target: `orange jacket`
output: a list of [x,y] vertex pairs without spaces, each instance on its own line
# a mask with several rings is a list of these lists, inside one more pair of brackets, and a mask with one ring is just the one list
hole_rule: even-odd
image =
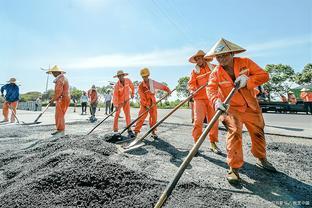
[[[188,83],[188,87],[190,91],[195,91],[200,87],[204,85],[208,82],[211,72],[215,66],[216,65],[209,64],[209,63],[204,67],[200,68],[199,70],[195,68],[196,69],[193,69],[191,74],[190,79]],[[199,100],[208,99],[207,94],[205,88],[203,88],[195,94],[193,99],[195,100]]]
[[65,77],[64,74],[60,74],[59,77],[58,75],[54,81],[55,85],[55,89],[54,100],[58,101],[57,100],[65,98],[69,98],[70,96],[69,89],[69,85],[68,81]]
[[303,101],[306,102],[312,102],[312,92],[301,92],[300,96]]
[[169,93],[170,93],[170,89],[166,86],[151,79],[149,79],[149,83],[148,85],[143,81],[141,82],[139,86],[138,91],[140,98],[140,105],[144,106],[145,107],[150,106],[155,103],[156,103],[155,92],[156,89],[167,91]]
[[88,92],[88,97],[91,104],[93,104],[97,102],[98,100],[98,94],[96,90],[90,89]]
[[114,106],[118,106],[123,103],[130,98],[130,92],[132,97],[133,95],[134,97],[134,86],[130,79],[126,78],[125,78],[124,85],[118,80],[119,81],[115,84],[113,96],[113,102]]
[[[247,58],[239,58],[235,57],[233,61],[234,61],[234,73],[236,78],[240,75],[244,74],[249,77],[246,87],[239,89],[232,98],[230,102],[230,106],[229,110],[236,110],[240,112],[245,112],[248,107],[256,111],[260,112],[260,108],[258,103],[255,97],[255,92],[254,88],[261,85],[269,80],[269,76],[267,72],[266,72],[255,63],[251,60]],[[209,83],[207,89],[207,93],[213,105],[219,97],[223,102],[227,96],[234,86],[234,82],[225,70],[219,65],[210,75]],[[220,95],[217,95],[219,91]]]

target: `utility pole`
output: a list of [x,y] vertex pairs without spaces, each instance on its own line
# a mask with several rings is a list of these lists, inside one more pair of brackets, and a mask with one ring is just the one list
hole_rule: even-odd
[[43,69],[45,68],[40,67],[41,70],[46,72],[47,76],[45,89],[45,93],[48,94],[48,89],[49,75],[48,71],[50,70],[50,65],[49,63],[49,68],[47,69]]

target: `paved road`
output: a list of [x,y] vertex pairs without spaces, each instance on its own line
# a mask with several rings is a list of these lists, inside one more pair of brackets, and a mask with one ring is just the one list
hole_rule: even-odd
[[[304,114],[285,114],[267,113],[263,114],[265,121],[266,125],[265,130],[266,133],[286,135],[292,136],[307,137],[312,138],[312,116]],[[166,122],[171,123],[177,123],[182,124],[191,125],[191,111],[188,109],[180,109],[167,119]],[[66,122],[85,121],[88,119],[89,115],[80,115],[80,109],[79,107],[78,112],[74,113],[72,108],[70,108],[66,116]],[[33,122],[39,113],[39,112],[24,111],[18,110],[18,116],[20,120],[26,122]],[[41,117],[42,124],[54,124],[54,108],[52,107]],[[168,109],[158,109],[158,117],[159,119],[166,115],[170,110]],[[103,109],[97,112],[97,116],[99,120],[105,117]],[[138,109],[132,109],[131,112],[132,118],[136,118],[138,114]],[[2,121],[2,115],[0,118]]]

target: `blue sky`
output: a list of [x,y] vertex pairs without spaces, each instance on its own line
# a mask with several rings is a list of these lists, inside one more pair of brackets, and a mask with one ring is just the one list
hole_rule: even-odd
[[[21,92],[45,90],[46,75],[39,67],[47,68],[51,65],[58,64],[66,71],[71,85],[83,90],[88,89],[93,84],[100,86],[106,85],[108,81],[114,81],[112,77],[120,68],[129,73],[132,80],[140,80],[139,69],[146,66],[151,68],[152,77],[156,80],[167,82],[172,89],[180,77],[189,75],[193,66],[186,60],[199,49],[208,51],[218,39],[222,37],[235,43],[248,50],[240,56],[246,56],[251,58],[263,67],[267,64],[287,64],[291,66],[297,71],[301,71],[304,65],[312,61],[312,1],[308,0],[295,1],[291,0],[230,0],[208,1],[200,0],[196,1],[186,0],[52,0],[0,0],[0,84],[12,77],[16,77],[21,83]],[[48,86],[52,89],[52,77]]]

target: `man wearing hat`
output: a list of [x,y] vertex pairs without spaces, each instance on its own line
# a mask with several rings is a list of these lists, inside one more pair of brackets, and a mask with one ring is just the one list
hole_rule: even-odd
[[56,131],[52,133],[52,135],[57,136],[63,136],[65,133],[65,118],[64,120],[65,115],[70,103],[70,99],[69,84],[67,79],[64,75],[65,71],[61,69],[57,64],[50,69],[47,73],[52,74],[55,78],[54,82],[55,84],[54,96],[53,97],[50,101],[50,103],[52,103],[56,102],[55,120],[56,126]]
[[[113,130],[114,132],[118,132],[118,121],[121,110],[122,107],[124,112],[126,122],[127,127],[131,122],[130,111],[130,97],[133,98],[134,96],[134,86],[131,80],[127,78],[124,77],[128,75],[128,73],[125,73],[121,70],[119,70],[115,76],[114,77],[114,78],[118,78],[118,82],[116,83],[114,87],[113,98],[113,105],[115,106],[116,110],[115,116],[114,119]],[[128,132],[131,137],[133,134],[131,129],[129,127]]]
[[[148,108],[150,116],[149,121],[150,127],[154,126],[157,122],[157,107],[155,104],[152,108],[151,106],[156,103],[156,101],[155,94],[157,89],[165,91],[171,94],[171,90],[166,86],[149,78],[150,74],[150,72],[148,68],[145,68],[141,69],[140,74],[143,80],[139,85],[138,89],[138,93],[140,98],[140,106],[139,115],[142,115]],[[137,122],[135,126],[134,133],[135,131],[135,137],[137,137],[148,114],[149,113],[145,113]],[[157,137],[156,132],[156,128],[152,133],[152,136],[155,140]]]
[[[195,144],[202,133],[203,129],[203,123],[206,118],[209,122],[215,114],[214,108],[212,107],[207,95],[205,87],[198,92],[193,96],[194,102],[194,125],[192,133]],[[210,61],[212,61],[212,58],[204,59],[205,54],[201,49],[199,51],[188,59],[190,63],[196,64],[194,69],[193,69],[188,83],[188,87],[191,93],[195,91],[200,87],[207,84],[210,75],[215,65],[210,64]],[[218,122],[216,122],[210,132],[209,131],[210,147],[211,151],[217,154],[221,153],[220,149],[217,147],[216,142],[218,142]]]
[[311,90],[307,89],[308,88],[304,88],[302,89],[301,90],[300,96],[304,103],[305,108],[306,110],[306,114],[308,114],[309,110],[312,115],[312,94]]
[[[8,83],[1,87],[1,96],[4,97],[5,101],[3,105],[3,112],[4,120],[1,122],[8,122],[9,120],[9,108],[13,111],[15,112],[11,114],[10,122],[13,123],[15,122],[15,118],[14,113],[16,114],[16,109],[18,104],[19,98],[19,88],[16,84],[16,80],[15,78],[11,78],[8,82]],[[4,91],[6,92],[5,97],[4,95]]]
[[95,122],[96,120],[95,115],[98,103],[98,95],[97,90],[95,86],[96,85],[92,85],[91,89],[88,92],[88,97],[90,105],[90,113],[91,115],[90,120],[91,122]]
[[[266,143],[264,133],[264,121],[260,107],[255,97],[255,93],[254,88],[263,84],[269,80],[269,74],[266,72],[250,59],[234,57],[234,54],[243,52],[246,50],[231,42],[221,38],[212,48],[207,55],[207,57],[216,57],[219,64],[210,75],[207,93],[216,109],[226,112],[222,117],[223,120],[228,129],[227,138],[227,161],[230,168],[227,176],[228,182],[237,182],[239,179],[239,175],[238,170],[243,166],[242,133],[243,124],[245,125],[251,138],[251,152],[257,159],[256,165],[261,168],[274,172],[276,171],[272,164],[267,161],[266,152]],[[234,87],[234,84],[238,84],[239,89],[231,99],[229,108],[222,103]]]

